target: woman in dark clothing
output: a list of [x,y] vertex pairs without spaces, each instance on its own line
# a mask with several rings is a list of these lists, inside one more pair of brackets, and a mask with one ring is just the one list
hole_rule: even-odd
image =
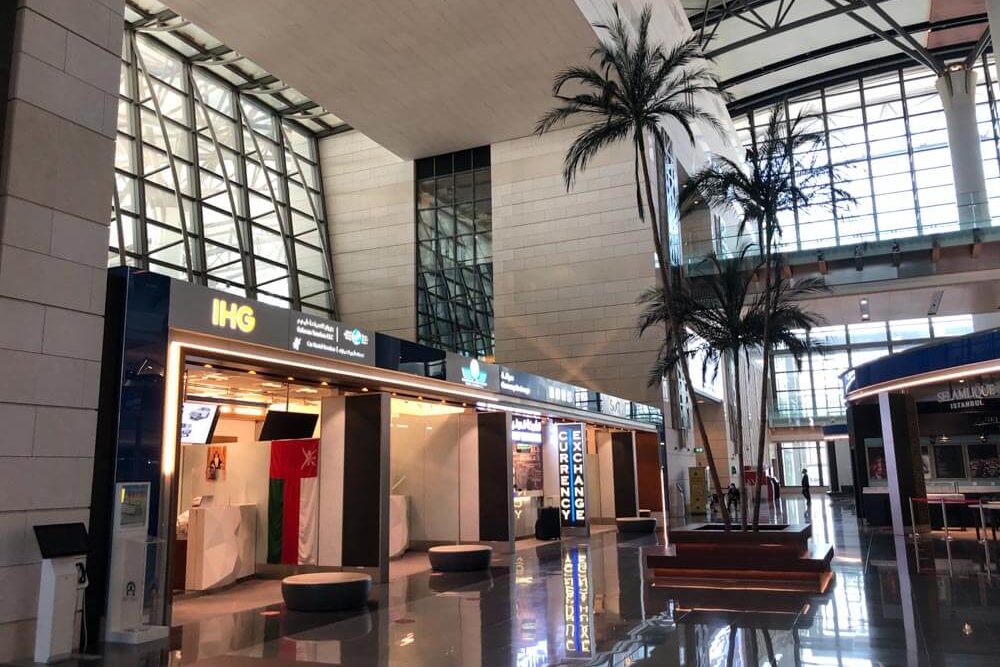
[[808,473],[806,469],[802,469],[802,478],[801,482],[802,492],[803,496],[808,504],[811,504],[810,483]]

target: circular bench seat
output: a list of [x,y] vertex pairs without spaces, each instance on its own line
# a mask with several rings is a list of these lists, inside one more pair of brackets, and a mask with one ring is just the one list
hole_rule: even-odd
[[450,545],[431,547],[428,552],[430,563],[433,570],[441,572],[463,572],[487,569],[490,563],[492,552],[492,547],[485,545],[470,544],[468,545]]
[[370,575],[358,572],[320,572],[289,576],[282,580],[282,596],[288,609],[296,611],[319,612],[344,610],[358,608],[366,604],[370,593],[372,579]]
[[655,518],[649,517],[626,517],[616,519],[616,523],[620,533],[639,533],[646,534],[655,532],[656,524]]

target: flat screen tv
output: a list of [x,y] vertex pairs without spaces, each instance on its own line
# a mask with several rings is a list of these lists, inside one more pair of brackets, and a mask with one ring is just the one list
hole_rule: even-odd
[[264,420],[258,440],[263,441],[312,438],[318,418],[318,414],[290,412],[274,410],[269,410]]
[[183,444],[206,444],[210,442],[218,421],[220,407],[216,404],[185,401],[182,405],[182,410],[180,428],[180,439]]

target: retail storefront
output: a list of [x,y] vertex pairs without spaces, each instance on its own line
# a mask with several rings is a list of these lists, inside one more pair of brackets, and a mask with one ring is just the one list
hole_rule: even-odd
[[584,533],[593,525],[636,514],[644,497],[637,479],[660,475],[657,457],[637,456],[637,443],[657,443],[656,425],[633,417],[656,410],[514,369],[475,360],[308,314],[290,311],[146,272],[111,270],[91,526],[96,546],[90,569],[97,595],[90,596],[89,618],[109,636],[140,624],[169,625],[173,596],[215,590],[246,579],[314,569],[366,568],[382,581],[390,576],[390,559],[441,543],[484,542],[509,551],[515,539],[533,534],[535,517],[542,506],[558,506],[566,529]]
[[897,534],[903,534],[911,523],[911,499],[916,525],[939,528],[944,525],[944,508],[951,526],[968,525],[979,518],[970,516],[969,506],[988,496],[1000,495],[1000,330],[990,330],[923,346],[861,365],[845,375],[849,432],[859,512],[870,525],[892,526]]

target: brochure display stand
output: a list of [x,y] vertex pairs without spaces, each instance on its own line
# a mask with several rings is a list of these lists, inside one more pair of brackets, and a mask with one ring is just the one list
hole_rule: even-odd
[[105,637],[107,642],[138,644],[165,638],[169,635],[169,627],[161,625],[149,625],[150,611],[158,607],[162,593],[157,586],[156,575],[160,561],[166,557],[165,540],[148,536],[150,483],[120,483],[116,485],[111,573],[109,588],[107,626]]

